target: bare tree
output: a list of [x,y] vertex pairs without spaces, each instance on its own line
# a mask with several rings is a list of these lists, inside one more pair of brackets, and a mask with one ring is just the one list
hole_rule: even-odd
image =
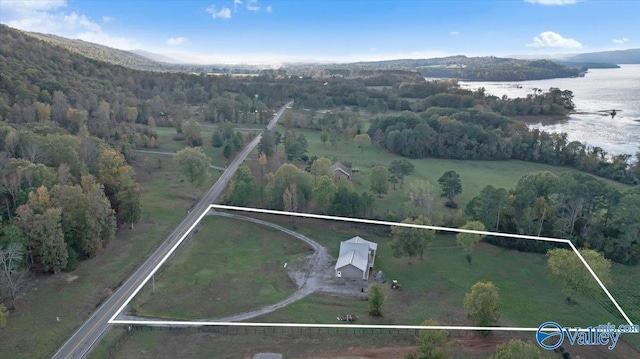
[[19,291],[23,285],[29,271],[23,264],[24,258],[24,245],[20,243],[10,243],[5,247],[0,249],[0,266],[3,275],[2,279],[8,289],[11,300],[11,309],[15,309],[16,305],[16,299]]

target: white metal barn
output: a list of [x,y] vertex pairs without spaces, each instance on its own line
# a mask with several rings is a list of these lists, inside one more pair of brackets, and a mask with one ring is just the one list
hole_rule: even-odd
[[339,256],[335,268],[335,273],[336,277],[341,278],[368,280],[370,271],[373,269],[377,247],[376,243],[365,240],[360,237],[355,237],[345,241],[341,242]]

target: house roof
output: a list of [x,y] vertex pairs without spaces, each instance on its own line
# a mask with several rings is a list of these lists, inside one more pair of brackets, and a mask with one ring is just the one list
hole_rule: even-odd
[[338,161],[331,166],[332,171],[337,172],[335,171],[339,171],[343,173],[347,176],[350,177],[352,176],[352,172],[351,168],[348,167],[342,163]]
[[336,264],[335,269],[338,270],[348,265],[352,265],[359,269],[363,271],[363,272],[367,270],[368,264],[368,259],[356,250],[352,250],[345,252],[339,256]]
[[377,243],[376,243],[369,241],[366,240],[358,236],[356,236],[344,242],[345,243],[352,243],[367,244],[371,250],[377,251]]

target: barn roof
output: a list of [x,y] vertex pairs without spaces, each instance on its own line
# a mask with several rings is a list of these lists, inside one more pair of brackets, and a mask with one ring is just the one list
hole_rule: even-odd
[[377,243],[376,243],[369,241],[366,240],[358,236],[356,236],[344,242],[347,243],[354,243],[367,244],[371,250],[377,251]]
[[337,172],[335,171],[339,171],[341,172],[350,178],[352,176],[352,172],[351,168],[348,167],[342,163],[338,161],[331,166],[332,171]]
[[340,248],[340,254],[336,263],[335,268],[337,270],[345,266],[350,264],[363,271],[367,271],[368,265],[368,261],[369,245],[362,243],[352,243],[342,242]]

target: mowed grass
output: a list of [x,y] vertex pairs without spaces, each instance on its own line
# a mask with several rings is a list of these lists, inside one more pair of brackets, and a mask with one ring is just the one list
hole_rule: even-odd
[[190,186],[181,180],[174,162],[169,157],[138,154],[134,167],[143,191],[144,208],[141,220],[132,231],[126,226],[118,230],[116,237],[97,257],[81,262],[76,270],[70,273],[41,276],[29,282],[19,301],[17,310],[11,312],[7,326],[0,330],[0,358],[47,358],[52,356],[57,349],[89,316],[103,300],[107,298],[118,285],[129,276],[185,216],[186,212],[193,204],[193,196],[201,194],[204,187],[191,192]]
[[[609,313],[602,303],[606,303],[603,292],[592,296],[576,295],[577,305],[566,305],[561,283],[548,276],[546,256],[541,254],[517,252],[482,243],[476,247],[471,266],[467,263],[463,250],[455,244],[455,236],[451,234],[438,234],[437,238],[426,251],[423,259],[413,258],[410,265],[408,257],[394,258],[390,246],[391,238],[382,232],[387,228],[378,228],[379,234],[374,231],[359,234],[364,238],[379,243],[376,268],[384,271],[388,280],[397,279],[403,286],[401,291],[392,290],[384,285],[388,298],[384,318],[374,318],[367,315],[367,303],[357,300],[346,300],[321,294],[312,296],[278,311],[265,315],[257,320],[292,322],[334,323],[339,314],[356,314],[362,319],[357,322],[364,324],[404,324],[417,325],[426,319],[437,319],[441,324],[458,325],[471,325],[463,311],[464,296],[476,282],[492,282],[500,289],[502,306],[500,326],[537,327],[545,321],[552,320],[568,325],[584,326],[610,322],[622,322],[621,314],[615,312]],[[299,231],[328,247],[333,256],[337,255],[339,242],[359,233],[358,229],[327,221],[313,224],[309,221],[298,224]]]
[[[472,265],[468,264],[462,250],[456,246],[454,236],[449,234],[439,235],[426,252],[423,259],[414,258],[410,265],[407,258],[394,258],[389,247],[390,239],[383,227],[357,227],[336,222],[298,219],[296,225],[298,230],[329,248],[332,255],[336,255],[341,241],[356,234],[379,243],[377,267],[385,271],[388,280],[397,279],[404,285],[401,291],[391,290],[384,284],[387,300],[382,318],[374,318],[367,315],[367,301],[320,293],[314,294],[279,310],[251,320],[250,322],[325,323],[336,324],[338,315],[355,314],[360,317],[355,324],[419,324],[430,317],[445,325],[472,325],[462,311],[464,296],[477,281],[492,281],[500,290],[502,307],[499,325],[537,328],[542,322],[550,320],[569,326],[586,326],[603,323],[624,323],[619,314],[608,312],[602,302],[606,298],[601,294],[590,296],[575,295],[578,305],[567,305],[560,284],[547,275],[545,255],[512,251],[481,243],[474,251]],[[290,334],[274,334],[268,331],[239,328],[238,334],[227,335],[185,331],[149,330],[134,331],[117,354],[116,358],[153,357],[161,358],[182,357],[205,358],[209,357],[224,358],[249,357],[258,352],[277,352],[289,357],[305,357],[315,354],[330,352],[326,357],[337,354],[339,349],[343,355],[358,348],[397,347],[399,351],[415,342],[409,335],[399,339],[390,333],[375,335],[356,335],[338,330],[301,334],[292,329]],[[486,358],[493,349],[485,344],[483,352],[457,343],[455,358]],[[631,274],[620,286],[630,286],[636,279],[629,269],[614,266],[614,275]],[[281,216],[258,215],[262,219],[290,227],[289,219]],[[517,333],[518,338],[533,341],[533,333]],[[627,335],[623,339],[637,346],[635,336]],[[494,334],[491,340],[505,340],[502,334]]]
[[165,265],[155,279],[155,293],[152,293],[152,284],[148,283],[135,300],[139,315],[179,319],[193,319],[218,318],[257,309],[284,299],[297,289],[296,285],[290,280],[283,267],[284,263],[290,263],[302,255],[309,253],[310,247],[304,243],[280,231],[240,220],[211,216],[204,218],[198,231]]
[[[214,128],[216,127],[209,125],[201,127],[201,134],[203,141],[201,148],[211,160],[211,164],[216,166],[223,167],[227,165],[233,158],[235,154],[229,159],[225,158],[223,152],[223,147],[219,147],[217,148],[212,146],[211,138]],[[186,141],[176,141],[172,139],[176,134],[175,128],[171,127],[158,127],[154,129],[158,136],[157,142],[158,146],[157,148],[149,148],[145,150],[153,151],[168,152],[174,153],[186,147]],[[252,133],[256,134],[256,131],[242,131],[243,135],[248,138],[249,134]],[[236,124],[239,126],[243,126],[243,124]],[[260,126],[264,129],[264,124]],[[250,126],[259,126],[257,125],[247,125]]]
[[[427,180],[439,188],[437,180],[448,170],[454,170],[461,176],[462,192],[456,199],[461,209],[485,187],[489,185],[499,188],[511,189],[515,187],[519,179],[527,174],[540,171],[549,171],[557,174],[563,172],[576,170],[565,167],[559,167],[536,163],[512,160],[508,161],[488,161],[454,160],[429,158],[425,159],[410,159],[390,153],[383,149],[372,145],[362,151],[353,143],[339,142],[336,149],[328,142],[324,145],[320,140],[320,131],[296,129],[296,133],[304,133],[309,145],[308,156],[326,157],[333,161],[349,162],[360,171],[355,173],[352,181],[356,190],[360,193],[364,191],[369,192],[370,186],[369,179],[372,167],[378,165],[389,166],[393,160],[406,159],[414,165],[415,169],[414,174],[405,178],[404,189],[397,185],[395,191],[390,184],[389,192],[380,198],[376,198],[374,214],[383,215],[388,212],[397,213],[403,203],[407,201],[407,192],[408,184],[420,180]],[[436,205],[435,213],[449,213],[442,198]],[[626,185],[600,178],[605,182],[622,191],[631,188]],[[280,126],[279,131],[284,132],[285,128]]]

